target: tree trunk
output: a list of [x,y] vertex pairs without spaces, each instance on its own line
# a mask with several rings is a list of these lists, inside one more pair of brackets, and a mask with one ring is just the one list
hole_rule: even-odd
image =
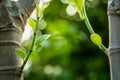
[[109,41],[110,39],[109,44],[108,55],[110,64],[111,78],[111,80],[120,80],[120,0],[108,0],[108,11],[109,25],[109,31],[110,29],[109,34]]
[[21,39],[25,24],[26,24],[26,21],[29,16],[33,10],[35,6],[35,1],[37,0],[17,0],[19,1],[15,0],[0,0],[0,80],[23,80],[22,71],[20,70],[21,62],[19,58],[15,53],[14,49],[21,46]]

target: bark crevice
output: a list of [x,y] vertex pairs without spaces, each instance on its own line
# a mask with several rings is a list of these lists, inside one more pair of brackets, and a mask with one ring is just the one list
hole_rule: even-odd
[[120,1],[118,0],[114,1],[116,0],[109,0],[108,3],[108,15],[113,15],[120,16]]

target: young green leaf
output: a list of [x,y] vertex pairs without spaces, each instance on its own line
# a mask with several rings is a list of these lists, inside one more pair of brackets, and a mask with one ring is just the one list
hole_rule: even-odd
[[42,16],[44,11],[48,6],[49,5],[44,5],[39,9],[38,16],[39,17],[41,17]]
[[39,11],[38,1],[36,4],[36,17],[38,17]]
[[85,0],[69,0],[69,4],[70,4],[75,8],[76,8],[79,14],[81,19],[83,20],[84,18],[83,12],[84,4]]
[[46,35],[40,35],[37,39],[35,44],[37,45],[41,45],[52,35],[48,34],[44,34]]
[[95,34],[91,34],[90,39],[91,37],[92,42],[98,46],[99,46],[100,50],[102,45],[102,40],[100,36],[100,35],[93,33]]
[[24,50],[20,49],[15,49],[16,54],[23,59],[25,58],[26,54],[26,52]]
[[81,12],[82,12],[84,5],[84,0],[74,0],[74,1],[76,5],[80,11]]
[[84,2],[84,0],[74,0],[75,3],[78,9],[79,14],[81,19],[85,18],[83,16],[83,14]]
[[35,31],[36,23],[36,21],[31,18],[28,18],[27,21],[30,26],[33,30],[34,31]]

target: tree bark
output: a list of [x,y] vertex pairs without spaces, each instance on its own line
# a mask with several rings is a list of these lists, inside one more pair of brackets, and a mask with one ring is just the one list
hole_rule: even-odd
[[112,80],[120,80],[120,0],[108,0],[108,12],[109,26],[109,41],[110,39],[109,44],[108,54],[110,65],[111,79]]
[[35,6],[35,4],[36,0],[17,0],[19,1],[13,0],[0,0],[0,80],[23,80],[22,72],[20,68],[21,64],[21,62],[19,58],[15,53],[15,48],[20,47],[21,45],[21,40],[22,34],[24,30],[24,27],[26,23],[27,18],[29,17]]

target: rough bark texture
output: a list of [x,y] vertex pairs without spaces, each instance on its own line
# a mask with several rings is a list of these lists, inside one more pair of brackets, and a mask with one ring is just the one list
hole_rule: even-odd
[[0,0],[0,80],[23,80],[22,74],[20,73],[22,73],[19,67],[21,66],[21,63],[19,58],[15,53],[14,49],[21,46],[21,39],[24,28],[24,27],[26,23],[27,18],[29,17],[34,8],[35,4],[35,1],[37,0],[19,0],[16,2],[13,0]]
[[111,76],[111,80],[120,80],[120,0],[108,0],[108,10],[109,24],[109,31],[110,29],[109,34],[109,41],[110,39],[109,44],[108,55],[110,63]]

